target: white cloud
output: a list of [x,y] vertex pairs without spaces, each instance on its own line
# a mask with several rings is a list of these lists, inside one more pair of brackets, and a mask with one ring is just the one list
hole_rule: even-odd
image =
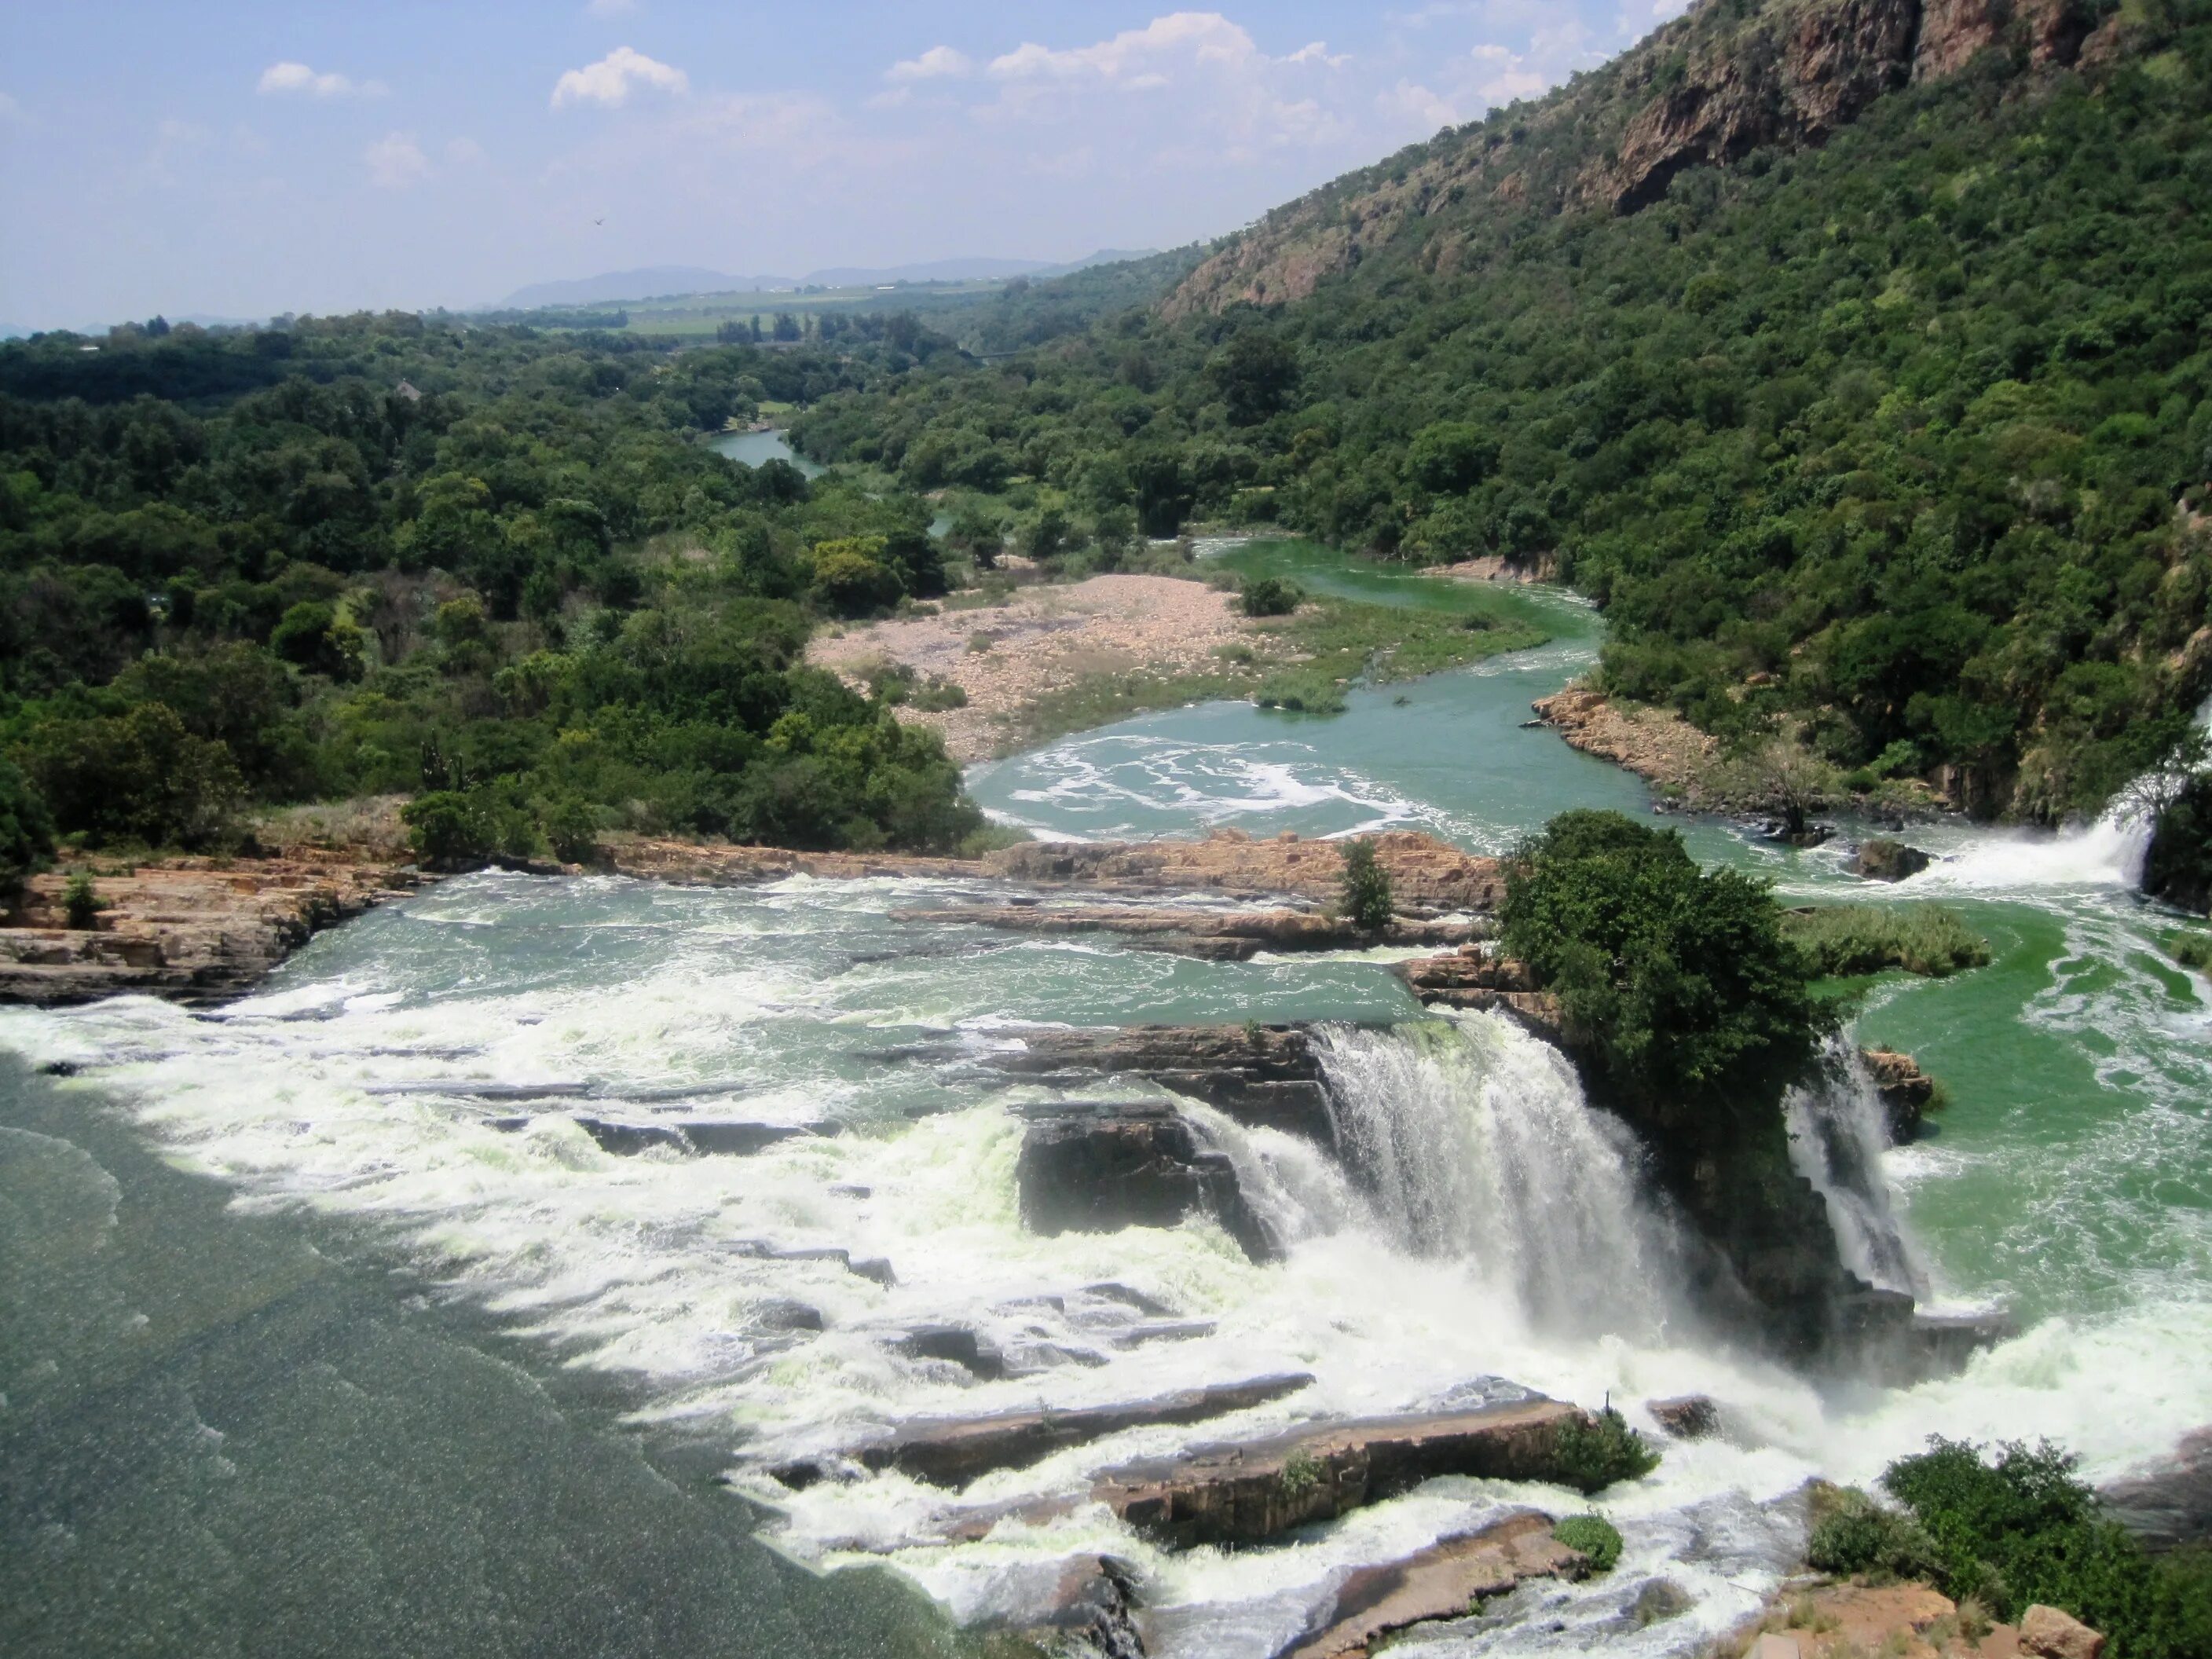
[[1543,92],[1559,77],[1543,73],[1532,67],[1523,57],[1498,44],[1488,43],[1476,46],[1470,54],[1479,65],[1477,89],[1486,103],[1496,106]]
[[1395,86],[1377,94],[1377,105],[1394,124],[1428,137],[1443,128],[1458,125],[1462,118],[1454,105],[1444,96],[1423,85],[1401,78]]
[[404,189],[428,177],[431,168],[427,156],[411,133],[394,131],[368,145],[363,154],[371,184],[383,189]]
[[625,105],[633,89],[642,87],[678,95],[689,91],[689,79],[683,71],[638,52],[627,46],[619,47],[595,64],[565,72],[557,82],[550,99],[551,107],[557,109],[572,103],[592,102],[611,107]]
[[1313,64],[1332,69],[1342,68],[1352,61],[1350,54],[1328,54],[1325,42],[1316,40],[1308,44],[1280,60],[1286,64]]
[[382,96],[389,89],[374,79],[357,83],[343,74],[334,72],[318,73],[307,64],[289,60],[273,64],[263,72],[257,87],[262,94],[299,94],[324,98]]
[[1187,57],[1196,63],[1224,65],[1254,62],[1262,58],[1249,33],[1218,13],[1181,12],[1155,19],[1142,29],[1124,31],[1108,40],[1088,46],[1057,51],[1029,42],[991,61],[989,73],[1006,81],[1096,78],[1114,84],[1163,84],[1157,65],[1164,59]]
[[896,62],[884,77],[895,82],[907,82],[937,78],[962,77],[972,73],[973,61],[957,50],[942,45],[928,49],[915,58]]

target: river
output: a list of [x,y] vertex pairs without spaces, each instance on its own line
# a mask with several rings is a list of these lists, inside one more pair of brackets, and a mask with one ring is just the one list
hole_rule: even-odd
[[[137,999],[0,1022],[0,1646],[13,1652],[940,1653],[1024,1614],[1071,1553],[1108,1550],[1136,1565],[1164,1653],[1264,1656],[1312,1616],[1345,1573],[1557,1491],[1444,1480],[1267,1551],[1162,1553],[1091,1510],[945,1543],[943,1495],[892,1473],[783,1493],[750,1471],[775,1455],[836,1451],[871,1425],[1018,1405],[1081,1406],[1297,1368],[1314,1386],[1226,1424],[1138,1431],[978,1483],[973,1502],[1068,1491],[1098,1465],[1321,1414],[1377,1413],[1486,1397],[1502,1380],[1589,1404],[1706,1391],[1727,1404],[1730,1437],[1676,1446],[1653,1477],[1597,1500],[1628,1540],[1621,1567],[1583,1586],[1534,1585],[1419,1651],[1687,1653],[1758,1605],[1802,1543],[1794,1492],[1809,1473],[1863,1481],[1930,1432],[2062,1438],[2101,1477],[2212,1419],[2212,1129],[2204,1095],[2208,986],[2157,953],[2161,921],[2126,890],[2130,836],[2117,828],[2053,842],[1945,825],[1915,833],[1942,860],[1894,892],[1851,881],[1834,849],[1787,854],[1704,821],[1684,826],[1697,854],[1765,872],[1785,896],[1953,902],[1994,945],[1993,965],[1951,981],[1881,982],[1854,1035],[1915,1052],[1954,1096],[1930,1139],[1878,1155],[1889,1245],[1939,1304],[2011,1306],[2023,1330],[1955,1377],[1901,1391],[1811,1383],[1706,1339],[1669,1298],[1664,1238],[1632,1200],[1626,1153],[1540,1044],[1485,1016],[1403,1037],[1345,1031],[1328,1061],[1355,1144],[1410,1148],[1355,1188],[1305,1143],[1198,1114],[1291,1245],[1285,1262],[1257,1267],[1211,1225],[1038,1239],[1020,1227],[1012,1191],[1020,1099],[969,1063],[1025,1024],[1417,1018],[1383,963],[1362,954],[1201,963],[1087,937],[1007,935],[893,921],[890,910],[963,895],[957,884],[883,881],[702,892],[598,878],[473,876],[316,939],[252,998],[206,1017]],[[1523,726],[1528,704],[1591,660],[1596,619],[1561,595],[1470,591],[1280,545],[1218,556],[1399,604],[1526,607],[1553,643],[1410,685],[1358,690],[1334,719],[1215,704],[1150,715],[975,770],[973,792],[996,815],[1059,836],[1413,827],[1496,851],[1569,805],[1647,809],[1638,781]],[[727,1111],[823,1130],[745,1158],[610,1157],[573,1124],[558,1093],[587,1085],[605,1115]],[[902,1334],[943,1323],[978,1331],[1010,1360],[1003,1379],[900,1351]],[[1683,1591],[1688,1612],[1646,1626],[1630,1608],[1656,1577]],[[1172,1311],[1184,1340],[1152,1340],[1109,1284]]]

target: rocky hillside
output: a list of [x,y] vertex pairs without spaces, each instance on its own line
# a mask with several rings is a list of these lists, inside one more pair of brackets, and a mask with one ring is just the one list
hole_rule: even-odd
[[1324,277],[1354,268],[1374,249],[1403,237],[1418,244],[1424,269],[1449,273],[1464,255],[1469,225],[1502,212],[1601,207],[1631,214],[1658,200],[1684,168],[1740,159],[1761,146],[1816,146],[1886,92],[1910,82],[1954,76],[1991,47],[2030,70],[2057,69],[2115,49],[2122,14],[2100,24],[2092,0],[1704,0],[1628,52],[1534,104],[1520,103],[1340,179],[1274,211],[1198,266],[1163,304],[1169,317],[1220,310],[1240,301],[1270,305],[1305,297]]

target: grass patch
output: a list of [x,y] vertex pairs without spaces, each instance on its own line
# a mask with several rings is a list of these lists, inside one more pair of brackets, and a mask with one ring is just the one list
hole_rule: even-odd
[[1553,1527],[1553,1535],[1559,1542],[1589,1557],[1591,1571],[1596,1575],[1608,1571],[1618,1563],[1623,1546],[1622,1535],[1611,1522],[1594,1512],[1565,1517]]
[[1332,680],[1309,671],[1292,669],[1271,675],[1254,691],[1253,699],[1260,707],[1315,714],[1332,714],[1342,712],[1347,705],[1342,689]]
[[1784,934],[1809,957],[1816,976],[1838,978],[1869,975],[1893,968],[1933,978],[1987,964],[1992,957],[1987,942],[1968,927],[1957,913],[1943,906],[1923,903],[1910,905],[1842,905],[1788,912],[1783,918]]
[[2200,970],[2212,968],[2212,934],[2185,932],[2171,936],[2166,942],[2166,949],[2172,960],[2182,966]]

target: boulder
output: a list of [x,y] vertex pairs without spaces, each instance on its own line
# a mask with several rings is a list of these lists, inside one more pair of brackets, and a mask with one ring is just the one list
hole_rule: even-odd
[[1871,838],[1861,843],[1850,867],[1852,872],[1864,878],[1893,883],[1901,881],[1926,869],[1932,861],[1929,854],[1894,839]]
[[[957,1488],[993,1471],[1027,1468],[1061,1450],[1139,1427],[1188,1425],[1270,1403],[1309,1387],[1314,1379],[1306,1373],[1285,1373],[1176,1392],[1146,1400],[1107,1406],[1066,1409],[1038,1408],[963,1419],[927,1419],[904,1425],[887,1437],[847,1453],[850,1460],[871,1470],[895,1469],[932,1485]],[[821,1462],[805,1458],[779,1465],[769,1471],[783,1484],[798,1489],[822,1478]]]
[[927,1325],[915,1328],[892,1339],[888,1345],[908,1358],[933,1359],[957,1364],[978,1377],[988,1380],[1005,1375],[1005,1359],[995,1349],[985,1345],[972,1328],[950,1325]]
[[1467,1616],[1476,1600],[1508,1592],[1528,1577],[1574,1577],[1587,1565],[1584,1557],[1552,1537],[1550,1518],[1534,1511],[1522,1511],[1473,1534],[1443,1540],[1401,1561],[1354,1569],[1339,1587],[1322,1621],[1286,1650],[1285,1659],[1343,1659],[1367,1653],[1375,1644],[1417,1623]]
[[2101,1659],[2107,1638],[2060,1609],[2039,1603],[2027,1608],[2020,1623],[2020,1650],[2043,1659]]
[[1926,1109],[1936,1097],[1936,1080],[1920,1068],[1911,1054],[1885,1049],[1863,1049],[1861,1057],[1884,1105],[1890,1139],[1893,1145],[1905,1145],[1917,1138]]
[[1583,1417],[1573,1406],[1542,1399],[1510,1406],[1346,1422],[1304,1428],[1257,1441],[1193,1449],[1173,1457],[1140,1462],[1109,1471],[1095,1483],[1091,1495],[1133,1528],[1172,1548],[1263,1543],[1295,1527],[1337,1516],[1445,1475],[1529,1480],[1558,1480],[1557,1449],[1561,1425]]
[[2108,1517],[2124,1525],[2149,1548],[2162,1551],[2185,1543],[2212,1540],[2212,1426],[2185,1434],[2170,1455],[2099,1488],[2098,1495]]
[[1061,1102],[1033,1111],[1015,1171],[1022,1216],[1030,1230],[1048,1237],[1066,1231],[1115,1232],[1129,1226],[1175,1226],[1194,1212],[1212,1216],[1255,1262],[1280,1259],[1281,1245],[1266,1223],[1247,1204],[1228,1156],[1202,1148],[1189,1122],[1169,1103],[1144,1101],[1119,1103]]
[[1709,1395],[1695,1395],[1647,1401],[1646,1407],[1663,1431],[1674,1438],[1686,1440],[1703,1438],[1717,1432],[1720,1424],[1718,1407]]

